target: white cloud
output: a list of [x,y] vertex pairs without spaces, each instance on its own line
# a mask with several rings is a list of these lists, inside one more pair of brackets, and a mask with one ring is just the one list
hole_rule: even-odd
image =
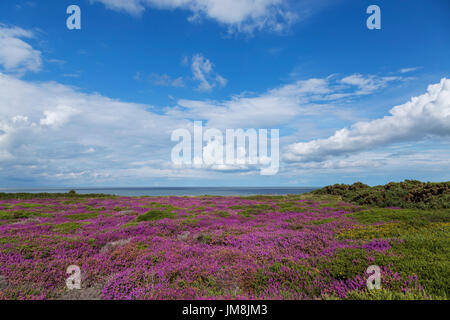
[[35,72],[40,70],[42,66],[41,52],[32,48],[33,47],[23,40],[23,38],[28,39],[34,37],[33,33],[18,27],[9,27],[0,23],[0,64],[6,72],[10,72],[14,73],[23,74],[24,72],[31,71]]
[[188,66],[189,62],[192,74],[192,78],[188,77],[178,76],[173,77],[167,74],[160,74],[153,72],[144,77],[140,72],[136,72],[133,79],[137,81],[143,80],[145,78],[151,83],[158,86],[179,87],[177,88],[185,87],[190,82],[198,82],[196,90],[208,92],[211,91],[216,87],[225,87],[228,81],[221,75],[214,71],[214,64],[207,58],[200,54],[194,54],[191,60],[185,56],[182,59],[182,65]]
[[[49,179],[68,179],[75,176],[87,183],[101,179],[132,179],[148,177],[153,175],[171,177],[188,176],[197,177],[212,177],[201,170],[215,170],[225,172],[243,171],[245,168],[218,166],[200,170],[190,169],[177,170],[171,165],[170,151],[174,144],[170,141],[170,134],[175,129],[192,127],[191,119],[206,119],[209,126],[236,128],[246,126],[261,128],[288,123],[310,108],[301,106],[311,99],[323,97],[331,92],[330,85],[326,79],[313,79],[300,81],[267,92],[257,97],[237,96],[230,100],[215,104],[208,102],[183,100],[179,102],[179,106],[162,113],[152,113],[153,106],[117,101],[97,94],[83,94],[76,89],[53,82],[37,83],[25,81],[0,73],[0,164],[7,176],[42,177]],[[138,165],[137,160],[155,162]],[[177,108],[187,108],[182,112],[178,112]]]
[[[141,181],[145,185],[149,178],[178,179],[185,177],[197,179],[226,179],[227,175],[260,174],[252,166],[215,166],[196,168],[175,168],[170,160],[171,149],[174,145],[170,138],[172,131],[179,128],[192,129],[192,120],[206,120],[207,127],[226,128],[287,128],[294,129],[281,139],[281,146],[299,140],[295,138],[304,129],[300,123],[329,120],[334,124],[336,115],[342,109],[333,109],[329,102],[336,103],[340,100],[330,100],[330,96],[344,92],[350,96],[359,97],[359,87],[342,83],[340,78],[333,78],[300,80],[268,91],[259,95],[241,94],[224,101],[204,101],[182,100],[174,107],[156,112],[153,106],[119,101],[97,94],[85,94],[76,89],[53,82],[37,83],[21,80],[0,72],[0,181],[14,181],[20,176],[25,180],[35,179],[36,183],[43,181],[91,184],[104,184]],[[370,141],[378,130],[388,137],[381,143],[402,140],[401,133],[417,133],[411,139],[421,139],[425,133],[443,136],[448,133],[448,98],[449,84],[443,80],[440,85],[430,86],[430,92],[423,96],[414,98],[407,104],[393,109],[392,115],[372,129],[372,122],[363,122],[352,127],[342,141],[324,143],[314,139],[320,150],[309,144],[311,151],[299,155],[297,148],[289,151],[296,163],[289,163],[281,174],[293,175],[289,170],[316,170],[320,172],[334,169],[348,172],[356,168],[378,168],[384,165],[383,159],[358,157],[358,147],[369,149],[377,144],[379,140]],[[339,151],[339,147],[356,156],[346,157],[347,153]],[[344,158],[327,158],[331,153]],[[390,125],[383,125],[386,120]]]
[[358,157],[356,156],[345,159],[338,159],[328,160],[320,162],[316,162],[294,163],[293,165],[289,165],[286,169],[292,172],[292,169],[309,170],[346,170],[353,169],[360,170],[358,169],[376,168],[380,167],[386,162],[381,159],[371,159],[369,154],[366,153],[364,157]]
[[201,54],[197,54],[193,56],[192,61],[191,68],[193,75],[194,80],[196,80],[200,82],[198,86],[198,90],[203,91],[210,91],[217,85],[223,87],[227,85],[227,80],[218,74],[213,71],[213,65],[210,60],[206,58]]
[[149,77],[150,81],[154,84],[160,86],[180,87],[184,87],[185,86],[183,77],[181,77],[173,78],[166,74],[162,74],[162,75],[155,73],[151,73]]
[[417,143],[410,146],[396,146],[401,152],[394,152],[394,146],[384,148],[383,150],[371,151],[365,151],[343,157],[338,157],[320,162],[294,162],[286,163],[279,175],[290,177],[296,177],[300,176],[308,180],[313,179],[324,180],[326,184],[336,183],[336,177],[349,183],[362,180],[367,181],[371,177],[375,177],[383,183],[395,180],[410,179],[416,179],[430,181],[444,181],[449,178],[447,173],[450,166],[450,155],[448,143],[443,143],[433,147],[425,147],[417,148]]
[[[346,113],[341,109],[335,108],[331,103],[338,103],[342,98],[349,99],[371,93],[383,86],[378,86],[369,90],[361,91],[359,86],[348,84],[335,77],[330,77],[323,79],[316,79],[300,80],[268,91],[257,96],[245,95],[238,95],[229,100],[217,101],[179,100],[177,106],[168,110],[167,114],[180,118],[202,119],[207,120],[209,126],[220,128],[266,128],[295,123],[299,118],[311,116],[340,116]],[[377,76],[364,76],[377,83],[381,81]]]
[[372,93],[377,90],[378,90],[387,86],[387,84],[393,81],[397,81],[402,78],[394,76],[386,77],[378,77],[374,75],[370,75],[366,76],[359,74],[354,74],[341,79],[341,83],[348,85],[352,85],[358,87],[359,89],[356,94],[368,94]]
[[67,73],[63,74],[63,77],[70,78],[80,78],[81,76],[81,72],[78,72],[74,73]]
[[390,116],[370,121],[354,123],[350,129],[344,128],[338,131],[332,136],[328,138],[293,144],[287,147],[284,159],[290,161],[306,162],[311,161],[321,162],[332,156],[344,155],[359,152],[373,148],[399,142],[420,140],[430,135],[439,136],[450,136],[450,80],[443,78],[440,83],[429,86],[427,93],[417,97],[413,97],[410,101],[402,105],[397,106],[390,110]]
[[54,110],[46,110],[43,112],[45,117],[40,119],[40,125],[52,127],[60,127],[67,123],[71,117],[79,112],[75,109],[69,106],[62,105],[58,105]]
[[287,0],[181,0],[91,0],[91,2],[102,2],[107,8],[119,11],[123,11],[136,16],[144,11],[146,7],[170,10],[179,9],[191,11],[192,15],[188,20],[192,22],[197,22],[203,18],[212,19],[229,27],[229,33],[234,31],[251,33],[255,30],[260,30],[266,28],[275,31],[283,31],[299,18],[297,14],[290,9]]
[[124,11],[130,14],[136,15],[139,14],[145,10],[145,8],[143,4],[144,1],[138,0],[91,0],[91,4],[93,2],[100,2],[104,4],[108,9],[110,9],[118,11]]
[[[118,101],[96,94],[84,94],[70,87],[51,82],[43,83],[31,83],[0,73],[0,167],[4,169],[2,179],[9,175],[14,179],[18,177],[31,178],[39,177],[45,172],[48,179],[52,178],[57,179],[74,175],[69,173],[83,172],[84,182],[99,178],[98,172],[117,178],[118,173],[125,175],[124,170],[132,168],[130,164],[138,159],[164,159],[170,166],[170,134],[174,129],[187,126],[191,123],[186,120],[179,120],[151,112],[151,106]],[[169,166],[166,171],[173,170]],[[175,170],[171,174],[177,174]]]
[[413,67],[409,68],[404,68],[400,69],[400,73],[407,73],[415,71],[419,69],[418,67]]

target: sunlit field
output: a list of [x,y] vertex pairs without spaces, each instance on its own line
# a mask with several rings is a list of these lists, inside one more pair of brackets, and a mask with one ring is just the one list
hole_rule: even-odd
[[[29,196],[24,199],[0,199],[0,299],[7,299],[445,299],[449,297],[450,282],[450,217],[448,209],[382,208],[345,203],[337,196],[311,194],[283,196],[223,197],[213,196],[191,197],[143,197],[83,196],[66,194],[46,198]],[[66,280],[70,275],[66,273],[69,265],[79,266],[81,273],[81,290],[68,290]],[[381,268],[381,289],[368,290],[366,283],[369,276],[366,271],[371,264]]]

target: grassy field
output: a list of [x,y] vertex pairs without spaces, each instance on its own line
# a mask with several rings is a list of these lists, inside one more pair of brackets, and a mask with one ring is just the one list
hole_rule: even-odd
[[[377,196],[381,191],[360,185],[361,188],[340,186],[320,190],[311,194],[283,196],[223,197],[210,196],[196,197],[114,197],[102,195],[80,196],[75,194],[47,195],[0,195],[0,299],[276,299],[448,299],[450,291],[450,210],[441,200],[408,201],[407,193],[400,192],[402,201],[387,200],[377,206],[353,199],[373,199],[368,194]],[[81,290],[68,290],[66,286],[67,268],[72,264],[81,268]],[[372,264],[381,268],[381,290],[368,290],[366,270]],[[434,197],[447,200],[445,191]]]

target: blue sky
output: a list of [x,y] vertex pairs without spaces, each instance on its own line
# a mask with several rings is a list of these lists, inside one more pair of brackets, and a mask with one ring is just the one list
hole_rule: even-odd
[[[360,181],[370,184],[381,184],[392,180],[415,179],[435,181],[450,180],[450,80],[446,80],[450,72],[450,5],[448,1],[374,1],[204,0],[133,0],[23,1],[3,0],[0,6],[0,187],[79,186],[313,186]],[[281,137],[280,144],[281,167],[277,176],[261,176],[255,168],[243,167],[226,170],[211,167],[175,169],[170,159],[171,148],[170,133],[177,128],[190,128],[193,120],[203,120],[206,126],[218,128],[279,128]],[[366,7],[376,3],[381,9],[381,30],[369,30],[366,26]],[[68,30],[66,8],[74,3],[81,8],[82,30]]]

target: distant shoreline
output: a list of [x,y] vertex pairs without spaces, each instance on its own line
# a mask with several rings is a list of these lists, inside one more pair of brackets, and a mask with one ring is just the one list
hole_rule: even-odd
[[204,195],[231,196],[267,195],[277,195],[298,194],[307,193],[320,188],[318,187],[136,187],[128,188],[113,187],[109,188],[22,188],[14,188],[8,189],[4,188],[0,188],[0,193],[66,193],[71,190],[75,190],[77,194],[99,194],[123,196],[200,196]]

